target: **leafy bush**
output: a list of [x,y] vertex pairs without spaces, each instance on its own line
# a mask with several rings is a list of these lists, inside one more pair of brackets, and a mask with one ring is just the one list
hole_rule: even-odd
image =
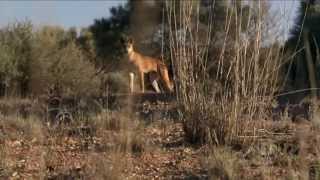
[[129,84],[128,82],[129,78],[124,78],[128,76],[123,72],[111,72],[109,73],[108,73],[103,76],[103,80],[102,80],[104,84],[103,91],[109,93],[127,93],[129,89]]
[[66,31],[59,27],[45,26],[36,31],[28,20],[24,22],[16,22],[5,27],[0,30],[0,79],[3,91],[7,94],[25,96],[29,94],[38,95],[46,92],[48,87],[52,85],[57,84],[63,88],[66,95],[81,95],[97,93],[99,86],[99,80],[96,74],[95,66],[88,60],[81,49],[76,45],[76,31],[72,29]]
[[66,40],[67,36],[63,29],[56,27],[45,27],[36,33],[36,42],[32,53],[34,60],[31,69],[32,74],[31,79],[31,88],[33,93],[43,93],[46,89],[45,87],[49,87],[50,85],[57,84],[62,87],[66,95],[81,95],[97,93],[99,86],[99,79],[97,78],[94,65],[85,59],[80,49],[76,45],[75,40]]
[[33,36],[32,32],[33,26],[29,21],[25,21],[21,22],[16,22],[8,25],[0,30],[0,80],[5,86],[6,90],[7,95],[10,89],[12,95],[26,95],[28,88],[29,77],[30,77],[29,67],[31,60],[31,52],[33,41]]

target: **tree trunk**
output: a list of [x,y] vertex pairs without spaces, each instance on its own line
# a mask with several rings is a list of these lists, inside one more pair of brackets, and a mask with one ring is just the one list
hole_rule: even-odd
[[316,87],[317,89],[317,83],[315,71],[315,67],[314,65],[312,56],[310,46],[308,37],[309,33],[308,34],[308,29],[305,29],[303,34],[305,49],[306,60],[307,62],[308,75],[311,91],[312,98],[316,98],[317,96],[317,92]]

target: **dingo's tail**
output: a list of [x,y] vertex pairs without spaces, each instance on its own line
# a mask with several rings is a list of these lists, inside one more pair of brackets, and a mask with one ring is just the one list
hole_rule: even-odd
[[174,86],[172,82],[170,81],[167,67],[163,64],[158,64],[158,71],[167,89],[171,92],[173,92],[173,90]]

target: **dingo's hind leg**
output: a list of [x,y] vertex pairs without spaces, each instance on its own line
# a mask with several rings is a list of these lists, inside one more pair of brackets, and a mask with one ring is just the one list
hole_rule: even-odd
[[141,90],[143,94],[145,89],[144,82],[144,72],[141,71],[140,74],[141,86]]
[[168,73],[168,69],[165,67],[161,67],[160,70],[160,74],[162,78],[162,80],[163,80],[166,87],[170,92],[173,92],[173,83],[170,81]]

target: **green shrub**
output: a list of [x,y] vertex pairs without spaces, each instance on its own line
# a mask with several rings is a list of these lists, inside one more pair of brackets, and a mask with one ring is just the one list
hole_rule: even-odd
[[33,35],[32,33],[33,27],[30,21],[23,21],[21,22],[16,22],[8,25],[0,30],[0,81],[4,84],[6,89],[5,92],[6,94],[19,95],[25,96],[28,91],[28,86],[30,74],[29,70],[29,66],[31,61],[31,51],[33,43]]
[[32,74],[31,79],[31,88],[33,93],[37,94],[45,92],[47,87],[54,84],[59,84],[63,89],[64,95],[75,95],[75,96],[92,94],[97,92],[99,88],[99,82],[94,65],[92,64],[83,57],[85,57],[80,49],[72,39],[67,40],[63,38],[67,36],[62,29],[55,27],[45,27],[36,33],[36,43],[33,50],[33,56],[34,60],[31,69]]
[[0,71],[1,91],[9,95],[18,95],[25,96],[29,94],[37,95],[45,93],[50,86],[57,84],[62,87],[65,95],[72,95],[76,96],[92,94],[98,92],[100,82],[97,76],[95,66],[86,57],[83,50],[78,47],[76,43],[76,32],[72,29],[67,31],[62,28],[49,26],[42,27],[35,31],[30,21],[23,21],[10,24],[0,30]]

